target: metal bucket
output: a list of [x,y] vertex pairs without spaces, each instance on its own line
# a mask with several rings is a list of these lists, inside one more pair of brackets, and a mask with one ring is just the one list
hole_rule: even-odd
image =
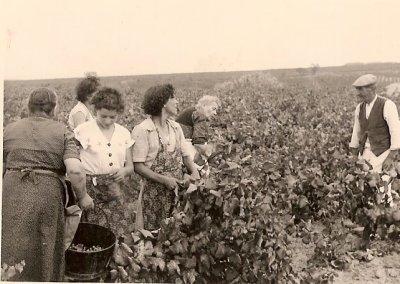
[[86,247],[99,246],[103,248],[102,250],[93,252],[85,252],[68,249],[65,254],[66,262],[66,268],[65,272],[66,278],[68,278],[72,281],[88,281],[100,279],[105,273],[112,256],[116,241],[116,237],[113,232],[109,229],[99,225],[91,223],[81,222],[78,228],[72,243],[75,244],[82,244]]

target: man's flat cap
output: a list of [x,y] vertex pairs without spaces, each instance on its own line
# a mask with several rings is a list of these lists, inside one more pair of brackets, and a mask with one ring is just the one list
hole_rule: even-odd
[[359,77],[352,85],[352,86],[357,87],[363,87],[375,84],[377,81],[377,77],[374,75],[370,74],[366,74]]

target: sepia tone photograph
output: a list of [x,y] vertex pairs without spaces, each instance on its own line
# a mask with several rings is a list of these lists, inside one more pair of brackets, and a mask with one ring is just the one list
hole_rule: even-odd
[[165,283],[185,284],[230,283],[302,284],[306,283],[359,284],[400,283],[400,53],[399,20],[400,2],[396,0],[304,0],[262,1],[104,0],[38,1],[2,0],[2,48],[2,106],[1,251],[1,281],[26,282]]

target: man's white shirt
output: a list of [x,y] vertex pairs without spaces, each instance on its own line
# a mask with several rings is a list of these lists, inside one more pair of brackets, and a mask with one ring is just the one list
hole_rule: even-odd
[[[389,149],[383,153],[378,157],[375,156],[370,149],[370,143],[368,138],[365,143],[364,152],[360,154],[373,165],[372,166],[378,170],[388,155],[391,150],[396,150],[400,149],[400,122],[396,105],[393,101],[387,99],[384,105],[383,111],[383,115],[385,120],[388,125],[391,139],[391,145]],[[357,105],[355,112],[355,117],[352,136],[351,141],[349,146],[352,148],[356,148],[360,147],[359,142],[361,129],[359,121],[359,116],[361,103]],[[376,100],[378,96],[376,94],[372,102],[366,105],[366,118],[368,118]]]
[[[387,99],[384,106],[383,110],[383,114],[384,118],[388,125],[391,138],[391,145],[390,150],[396,150],[400,149],[400,122],[396,105],[393,101]],[[359,115],[361,103],[357,105],[355,112],[355,117],[353,129],[352,138],[349,146],[352,148],[359,148],[360,131],[361,131],[359,120]],[[366,118],[368,119],[373,106],[378,96],[376,95],[372,102],[366,105]],[[369,138],[367,140],[364,148],[370,148]]]

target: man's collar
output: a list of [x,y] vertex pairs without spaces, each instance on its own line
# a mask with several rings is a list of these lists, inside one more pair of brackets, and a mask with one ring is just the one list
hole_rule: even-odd
[[375,96],[373,100],[369,103],[368,103],[365,105],[372,106],[373,105],[377,98],[377,97],[376,93]]

